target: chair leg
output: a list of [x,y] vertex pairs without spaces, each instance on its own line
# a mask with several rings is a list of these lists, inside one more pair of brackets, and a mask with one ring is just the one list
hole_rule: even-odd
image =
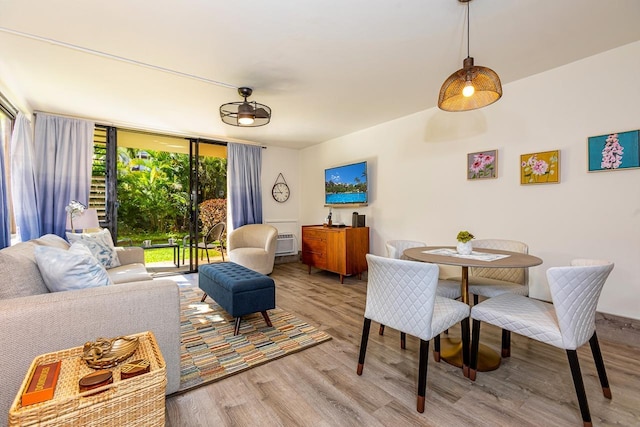
[[379,329],[379,335],[383,336],[382,335],[384,334],[385,326],[384,324],[380,324]]
[[468,378],[469,376],[469,366],[470,338],[470,334],[469,317],[463,319],[461,323],[462,344],[463,368],[463,375]]
[[238,335],[240,327],[241,319],[241,317],[236,317],[235,319],[234,336]]
[[468,378],[474,382],[476,378],[478,359],[479,341],[480,329],[480,321],[473,318],[472,327],[472,336],[470,350],[469,365],[469,373]]
[[424,413],[426,390],[427,374],[428,360],[429,346],[429,342],[421,339],[420,342],[419,370],[418,377],[417,409],[419,413]]
[[438,363],[440,362],[441,357],[440,350],[441,352],[440,341],[440,335],[438,335],[433,338],[434,342],[434,349],[433,353],[434,361]]
[[609,399],[612,399],[612,396],[607,376],[605,367],[596,333],[595,331],[589,342],[594,360],[597,370],[604,396]]
[[504,329],[502,329],[502,343],[501,356],[504,358],[510,357],[511,339],[511,331]]
[[267,311],[265,310],[266,311],[261,311],[261,313],[264,319],[267,326],[272,327],[272,323],[270,319]]
[[578,356],[576,350],[566,350],[576,392],[583,421],[585,427],[592,425],[588,403],[580,368]]
[[220,250],[222,258],[223,263],[225,261],[224,256],[224,249],[221,245]]
[[210,263],[208,248],[205,249],[207,258],[207,263]]
[[202,300],[201,298],[201,302],[204,302],[207,297],[207,293],[205,292],[203,295]]
[[402,332],[401,331],[400,337],[401,345],[401,349],[406,349],[406,333]]
[[357,375],[362,375],[365,358],[370,328],[371,323],[371,319],[364,318],[363,330],[362,335],[359,356],[357,370]]

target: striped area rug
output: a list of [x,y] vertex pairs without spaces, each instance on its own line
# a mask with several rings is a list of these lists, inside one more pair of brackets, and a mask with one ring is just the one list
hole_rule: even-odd
[[181,373],[180,392],[211,382],[218,380],[329,340],[331,336],[299,319],[289,313],[278,308],[268,311],[273,327],[268,327],[260,313],[244,316],[242,320],[239,335],[234,336],[234,319],[209,297],[201,304],[202,290],[193,286],[180,286],[181,320]]

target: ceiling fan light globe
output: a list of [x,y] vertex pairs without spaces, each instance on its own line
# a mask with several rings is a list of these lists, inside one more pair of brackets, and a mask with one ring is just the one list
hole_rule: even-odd
[[242,125],[250,125],[254,123],[254,118],[252,114],[248,114],[244,113],[246,114],[238,114],[238,123]]

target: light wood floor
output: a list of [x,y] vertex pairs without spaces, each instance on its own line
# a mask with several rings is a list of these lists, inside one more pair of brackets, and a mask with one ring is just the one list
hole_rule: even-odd
[[[181,395],[167,397],[166,425],[171,427],[196,426],[576,426],[582,425],[565,351],[514,335],[512,337],[512,354],[496,372],[479,373],[475,383],[464,378],[460,369],[430,359],[428,369],[426,407],[424,414],[416,412],[417,365],[419,340],[407,336],[407,350],[399,349],[399,332],[387,328],[383,337],[377,334],[378,325],[373,322],[363,376],[355,375],[361,333],[367,282],[348,277],[341,286],[337,275],[315,270],[308,276],[306,266],[298,263],[276,265],[272,276],[276,282],[277,305],[329,333],[333,340]],[[613,396],[611,401],[603,397],[588,345],[578,351],[594,426],[640,426],[640,380],[637,368],[640,348],[608,341],[606,334],[599,331],[600,342]],[[482,342],[499,349],[499,330],[483,324]]]

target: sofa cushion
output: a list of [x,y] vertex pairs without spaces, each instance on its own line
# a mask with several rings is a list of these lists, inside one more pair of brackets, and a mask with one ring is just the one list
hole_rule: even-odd
[[53,247],[37,246],[34,251],[38,266],[47,287],[51,292],[55,292],[87,288],[111,285],[112,281],[104,268],[87,247],[78,242],[71,245],[68,250]]
[[71,246],[67,241],[60,237],[54,234],[48,234],[40,237],[36,239],[30,241],[36,244],[36,245],[54,247],[62,249],[67,249]]
[[49,292],[39,271],[34,254],[34,249],[37,245],[32,242],[23,242],[0,251],[0,276],[2,279],[0,282],[0,299],[7,299],[48,293]]
[[135,263],[131,264],[128,264],[108,269],[107,272],[114,284],[125,283],[129,282],[151,280],[152,276],[147,271],[144,264],[140,263]]
[[73,233],[67,232],[66,235],[70,243],[74,243],[78,242],[88,247],[92,253],[100,262],[105,268],[111,268],[120,266],[120,262],[114,246],[109,229],[104,229],[99,232],[93,233]]
[[44,294],[49,292],[38,268],[34,252],[35,247],[40,246],[57,247],[55,248],[66,249],[70,246],[66,241],[57,235],[48,234],[36,239],[33,239],[27,242],[21,242],[9,247],[0,250],[0,277],[2,277],[2,281],[0,281],[0,299],[7,299],[40,294]]

